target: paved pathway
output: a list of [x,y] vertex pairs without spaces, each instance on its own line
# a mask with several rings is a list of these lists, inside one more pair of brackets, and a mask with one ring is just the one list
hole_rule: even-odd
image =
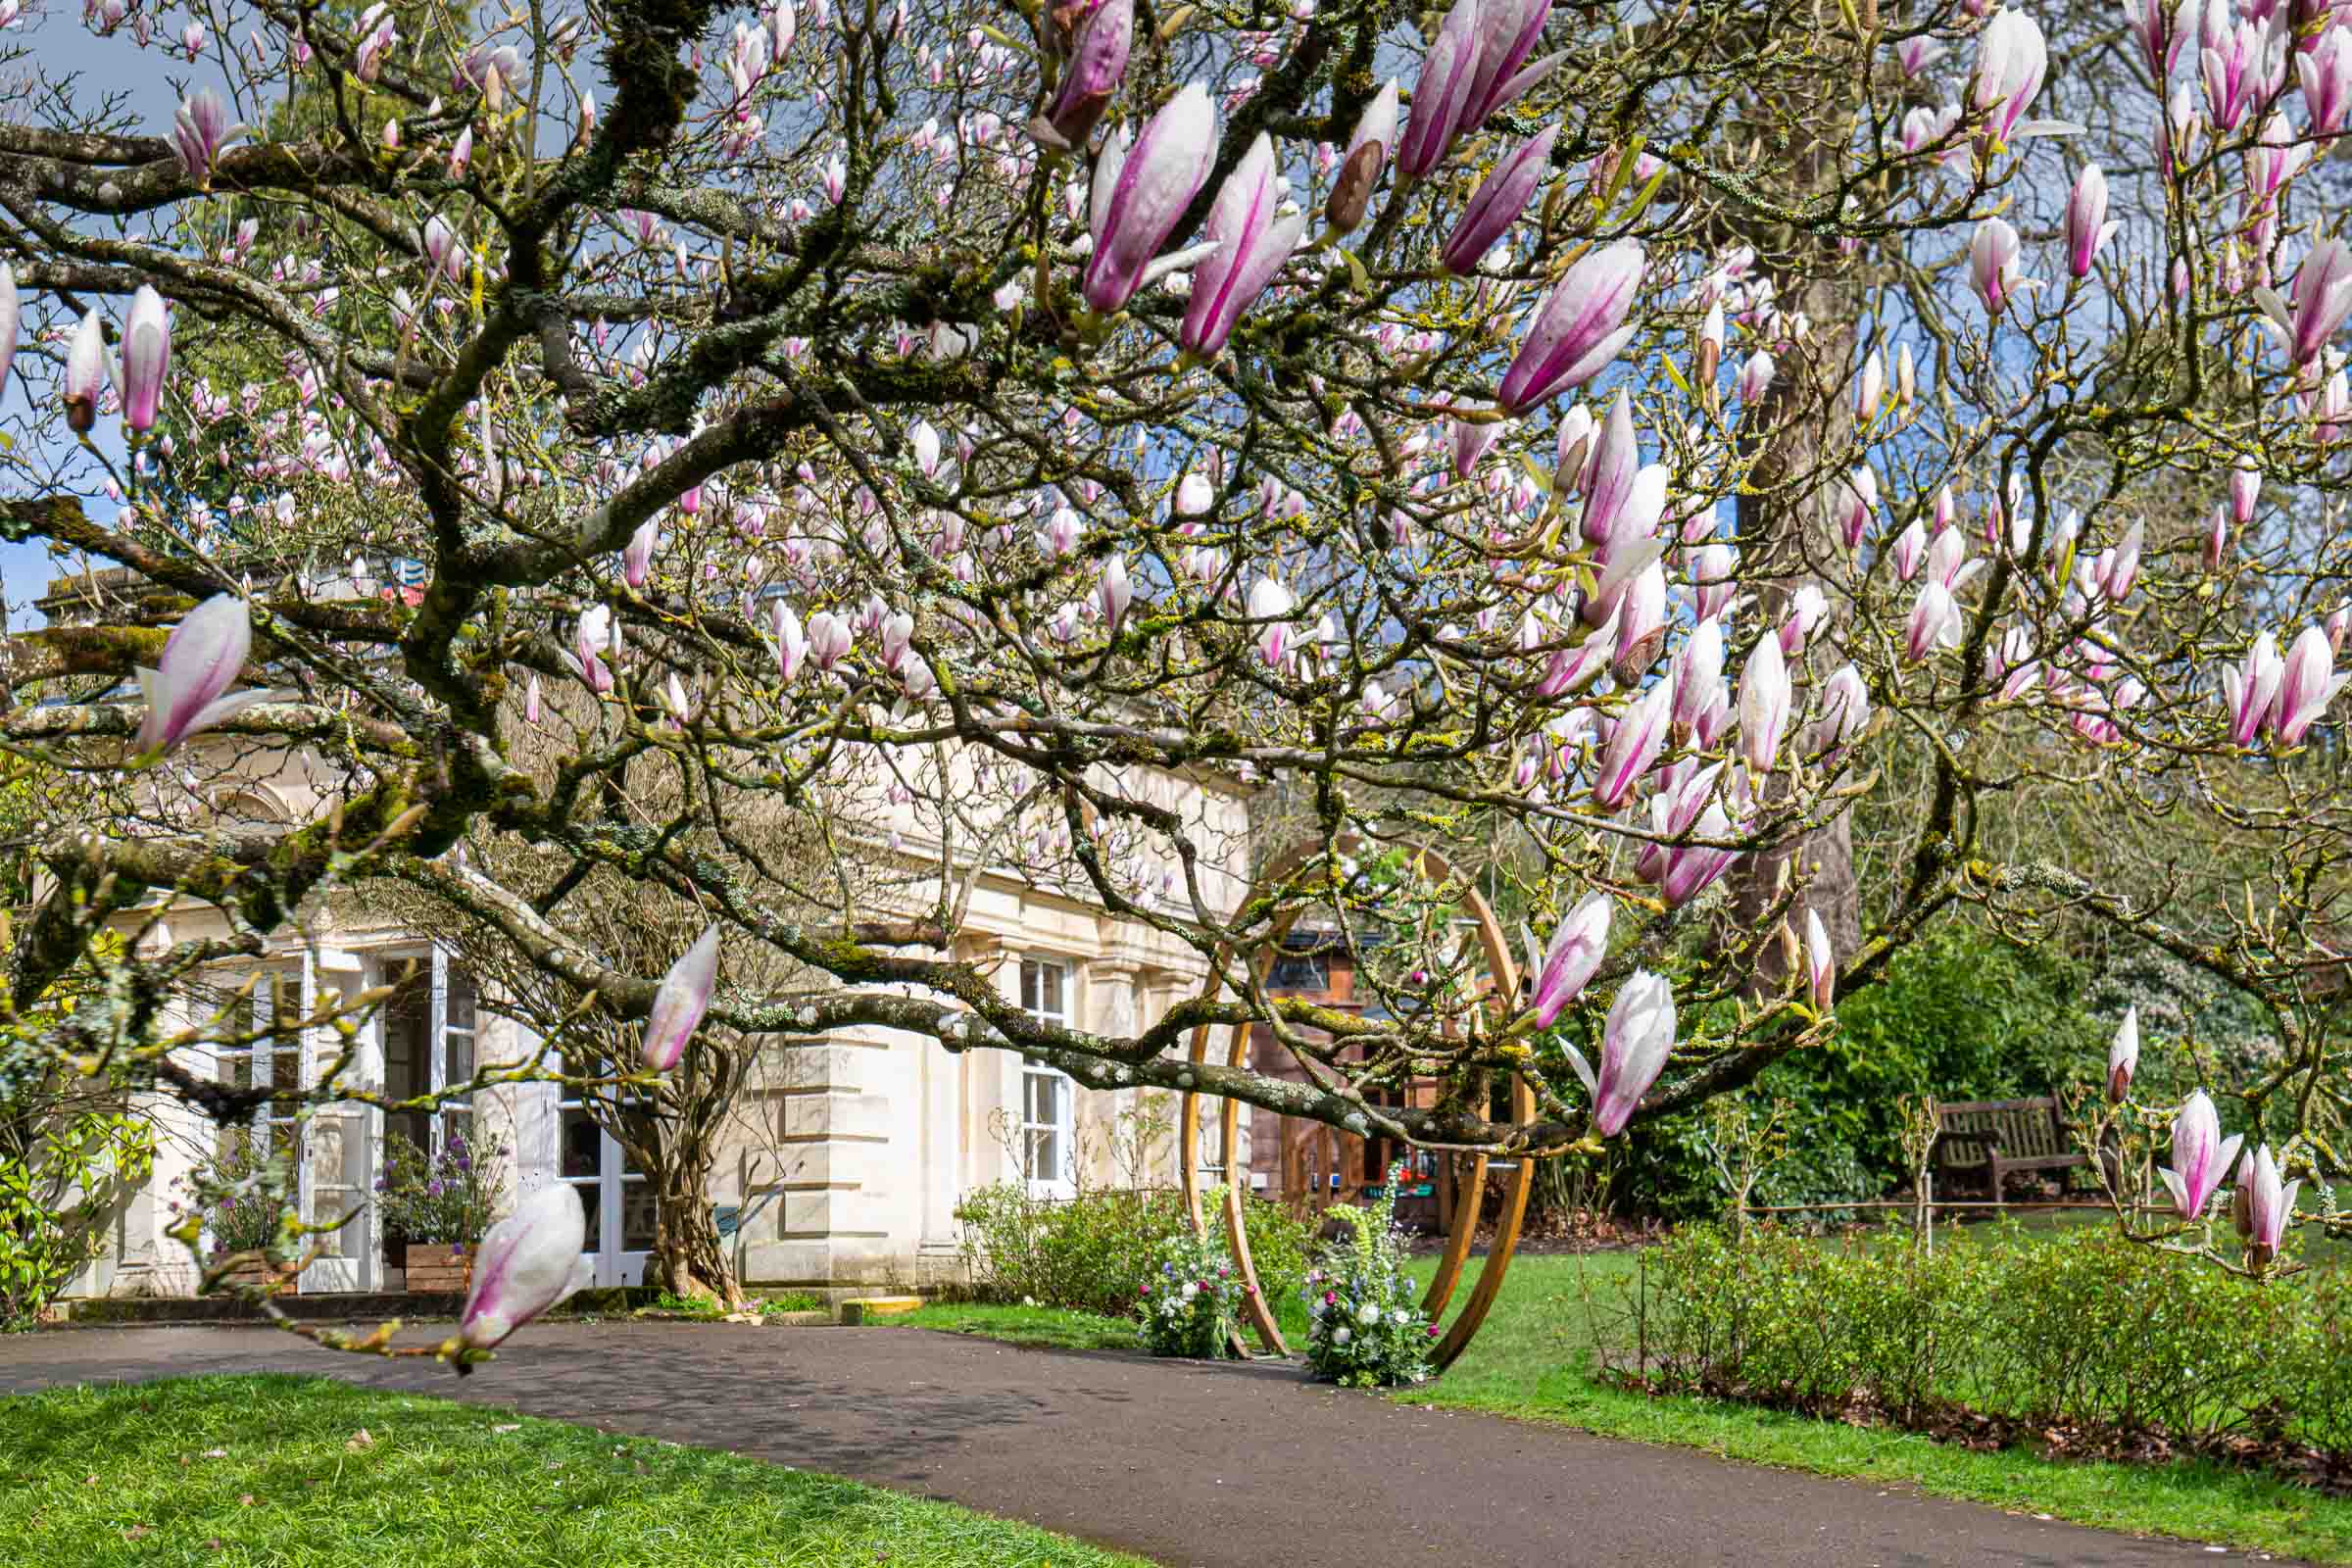
[[431,1362],[391,1363],[326,1352],[262,1329],[211,1327],[68,1331],[0,1338],[0,1392],[88,1380],[249,1370],[313,1371],[750,1454],[936,1496],[1131,1550],[1180,1568],[1325,1568],[1692,1564],[1991,1568],[2031,1565],[2100,1568],[2224,1560],[2203,1547],[2119,1537],[1945,1501],[1480,1415],[1430,1412],[1308,1384],[1283,1365],[1224,1366],[1022,1349],[975,1338],[903,1329],[783,1330],[647,1324],[533,1326],[465,1382]]

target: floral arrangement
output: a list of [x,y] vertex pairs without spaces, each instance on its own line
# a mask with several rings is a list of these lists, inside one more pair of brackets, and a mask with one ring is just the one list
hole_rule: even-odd
[[1187,1228],[1161,1241],[1158,1273],[1138,1287],[1139,1339],[1152,1355],[1216,1358],[1233,1353],[1231,1348],[1249,1288],[1232,1273],[1228,1243],[1220,1226],[1204,1236],[1196,1236]]
[[455,1248],[478,1245],[494,1219],[504,1183],[497,1174],[506,1152],[503,1146],[475,1147],[462,1132],[453,1130],[439,1154],[429,1154],[409,1138],[395,1132],[386,1139],[386,1168],[375,1184],[377,1209],[387,1237],[411,1244],[446,1243]]
[[1394,1201],[1402,1171],[1394,1166],[1378,1202],[1369,1210],[1340,1205],[1329,1212],[1349,1224],[1350,1237],[1326,1247],[1301,1291],[1310,1318],[1306,1359],[1315,1374],[1350,1388],[1423,1382],[1430,1374],[1429,1349],[1438,1330],[1421,1310],[1418,1290],[1404,1270],[1402,1235],[1394,1225]]

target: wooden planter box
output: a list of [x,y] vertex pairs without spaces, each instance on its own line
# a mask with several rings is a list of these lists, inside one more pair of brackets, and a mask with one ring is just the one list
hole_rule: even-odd
[[294,1271],[249,1255],[236,1262],[220,1280],[217,1289],[224,1292],[243,1287],[267,1284],[290,1277]]
[[405,1287],[408,1292],[462,1294],[469,1288],[471,1264],[471,1248],[448,1244],[406,1244],[404,1257]]

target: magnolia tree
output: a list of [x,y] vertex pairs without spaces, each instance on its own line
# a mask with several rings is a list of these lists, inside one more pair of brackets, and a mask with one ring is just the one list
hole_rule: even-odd
[[[229,1115],[366,1096],[366,1084],[228,1091],[190,1076],[167,998],[195,970],[285,939],[330,890],[399,882],[642,1036],[645,1071],[668,1071],[706,1022],[745,1035],[895,1026],[957,1050],[1011,1050],[1096,1084],[1193,1090],[1435,1147],[1556,1153],[1728,1091],[1809,1044],[1928,922],[1975,904],[2013,926],[2092,919],[2258,997],[2282,1048],[2259,1078],[2210,1085],[2250,1136],[2239,1247],[2215,1230],[2231,1161],[2214,1100],[2134,1107],[2120,1039],[2111,1136],[2173,1141],[2169,1190],[2110,1162],[2132,1233],[2256,1270],[2277,1250],[2284,1176],[2320,1170],[2343,1100],[2336,938],[2347,816],[2331,705],[2352,545],[2329,492],[2352,404],[2332,344],[2352,303],[2352,255],[2312,194],[2352,100],[2352,29],[2326,4],[1732,4],[1686,10],[1471,0],[1428,16],[1370,0],[1239,7],[650,3],[468,14],[95,0],[81,18],[7,7],[18,86],[0,135],[9,532],[90,565],[79,617],[17,640],[4,745],[89,780],[91,807],[41,827],[44,893],[13,936],[15,1006],[94,973],[111,1002],[24,1033],[58,1062],[103,1061]],[[983,873],[1064,891],[1196,950],[1211,979],[1148,1028],[1099,1034],[1030,1016],[957,939]],[[699,943],[664,979],[552,914],[578,887],[652,884],[767,961],[749,985]],[[566,1287],[579,1216],[537,1199],[495,1236],[465,1342],[489,1345]],[[1267,995],[1262,958],[1303,910],[1367,933],[1362,1017]],[[2240,881],[2184,898],[2161,858],[2103,876],[2101,818],[2227,848]],[[319,784],[316,820],[231,823],[211,810],[221,781],[294,755]],[[1294,825],[1239,892],[1230,825],[1202,801],[1279,791]],[[1472,877],[1533,931],[1523,975],[1492,974],[1458,920]],[[1256,1021],[1298,1075],[1187,1058],[1192,1030]],[[1859,888],[1847,823],[1900,786],[1904,853]],[[1989,828],[2056,799],[2088,817],[2075,864]],[[143,909],[156,894],[220,910],[225,934],[166,940]],[[737,828],[800,818],[789,864]],[[1536,1113],[1498,1121],[1494,1084],[1516,1074]],[[125,61],[102,96],[65,59]],[[1381,1103],[1406,1078],[1438,1080],[1434,1104]]]

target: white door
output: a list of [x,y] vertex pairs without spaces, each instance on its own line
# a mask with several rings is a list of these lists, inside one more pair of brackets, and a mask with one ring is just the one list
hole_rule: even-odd
[[[372,1214],[367,1201],[376,1163],[371,1107],[345,1103],[321,1107],[312,1115],[305,1130],[303,1156],[303,1214],[307,1223],[324,1225],[350,1215],[349,1223],[311,1239],[321,1254],[299,1276],[298,1289],[304,1293],[353,1292],[375,1289],[377,1276]],[[331,1063],[340,1044],[330,1031],[306,1031],[302,1052],[311,1081]],[[377,1025],[371,1020],[355,1055],[353,1081],[371,1085],[381,1076],[373,1035]],[[303,1016],[316,1014],[326,979],[320,972],[317,956],[306,951],[301,981]]]
[[654,1242],[654,1200],[643,1172],[630,1166],[622,1145],[597,1125],[583,1102],[567,1087],[558,1102],[556,1178],[578,1190],[587,1216],[587,1253],[594,1267],[593,1284],[603,1288],[642,1285],[647,1258]]
[[[368,979],[376,985],[400,984],[400,993],[369,1024],[371,1078],[389,1101],[412,1101],[470,1080],[476,1069],[477,991],[472,977],[453,954],[435,947],[425,953],[382,956],[370,960]],[[436,1109],[369,1113],[345,1133],[363,1146],[346,1165],[367,1189],[384,1172],[391,1152],[387,1140],[394,1135],[432,1155],[442,1154],[456,1138],[473,1139],[474,1119],[468,1098],[442,1101]],[[379,1227],[370,1222],[356,1242],[363,1261],[354,1274],[368,1282],[344,1288],[379,1289],[387,1244]]]

